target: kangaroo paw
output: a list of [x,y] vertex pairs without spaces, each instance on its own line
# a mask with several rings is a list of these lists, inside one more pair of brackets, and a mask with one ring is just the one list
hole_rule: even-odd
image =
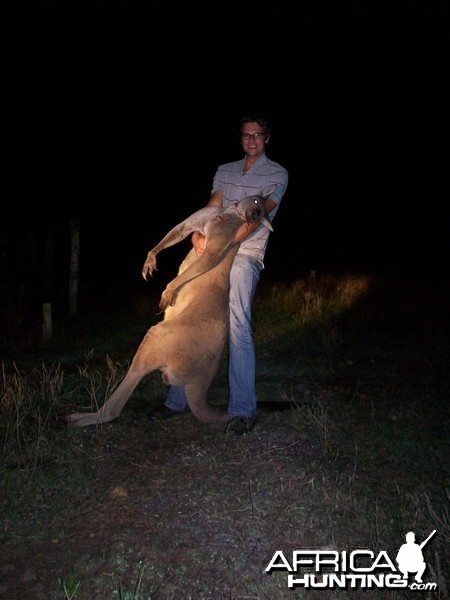
[[168,287],[166,287],[166,288],[162,294],[160,301],[159,306],[162,311],[166,310],[168,307],[173,305],[175,301],[175,294],[174,290],[173,290]]
[[150,251],[147,256],[147,258],[143,266],[142,273],[143,278],[148,281],[148,277],[153,275],[153,272],[157,270],[156,263],[156,255],[154,254]]

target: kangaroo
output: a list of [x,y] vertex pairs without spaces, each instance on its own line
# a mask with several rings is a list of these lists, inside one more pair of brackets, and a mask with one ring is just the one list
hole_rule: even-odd
[[199,255],[192,249],[181,264],[178,275],[168,284],[161,297],[160,307],[164,312],[164,319],[149,329],[138,348],[125,377],[100,409],[96,412],[73,413],[66,416],[66,421],[76,426],[84,426],[109,422],[117,418],[136,387],[144,376],[157,369],[161,370],[163,381],[168,385],[183,385],[191,413],[201,421],[209,423],[225,423],[232,420],[225,407],[212,406],[207,399],[208,390],[218,370],[228,333],[229,315],[229,276],[233,261],[239,247],[234,241],[236,231],[245,220],[249,223],[259,221],[273,231],[263,203],[276,187],[272,185],[263,189],[260,195],[247,197],[225,209],[221,207],[206,207],[197,211],[170,231],[148,254],[141,273],[146,280],[156,269],[156,255],[162,250],[179,242],[196,230],[205,235],[206,243],[205,250]]

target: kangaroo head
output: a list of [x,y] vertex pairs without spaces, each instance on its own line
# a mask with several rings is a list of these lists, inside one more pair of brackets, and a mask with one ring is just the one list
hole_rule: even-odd
[[265,207],[265,199],[273,192],[277,185],[270,185],[263,189],[259,195],[250,196],[243,199],[238,203],[238,210],[240,214],[245,215],[245,219],[248,223],[252,223],[258,220],[271,231],[274,231]]

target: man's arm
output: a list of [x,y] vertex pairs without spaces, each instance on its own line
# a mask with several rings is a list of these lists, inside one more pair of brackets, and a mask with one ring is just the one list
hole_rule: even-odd
[[221,190],[217,190],[213,191],[210,197],[210,199],[207,205],[208,206],[222,206],[223,202],[223,191]]

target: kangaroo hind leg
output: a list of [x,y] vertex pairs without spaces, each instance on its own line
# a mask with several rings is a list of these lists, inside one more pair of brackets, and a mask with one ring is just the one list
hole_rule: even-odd
[[224,406],[214,406],[208,403],[207,396],[208,391],[211,381],[210,379],[205,379],[204,375],[200,375],[185,384],[185,393],[191,411],[196,418],[206,423],[227,423],[232,419]]

